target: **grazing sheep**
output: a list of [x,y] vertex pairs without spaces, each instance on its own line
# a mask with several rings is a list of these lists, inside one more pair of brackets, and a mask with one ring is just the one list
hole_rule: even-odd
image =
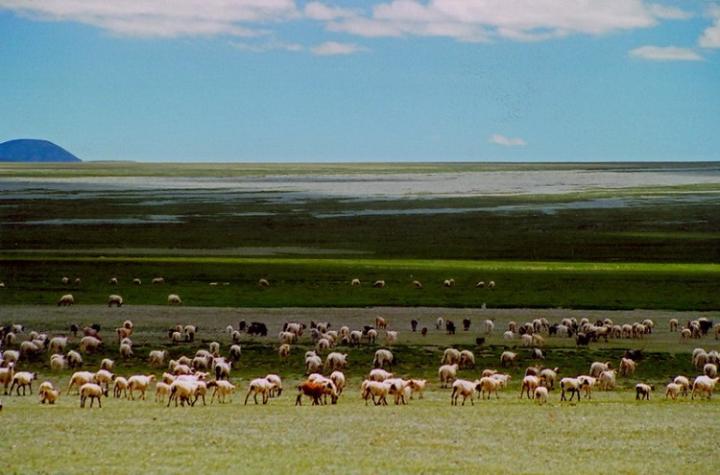
[[410,390],[410,399],[413,399],[413,396],[417,393],[419,399],[424,399],[424,391],[428,383],[426,379],[410,379],[408,382],[408,387]]
[[385,341],[387,345],[391,345],[397,342],[398,336],[398,332],[396,331],[386,331],[385,340]]
[[384,368],[387,363],[388,366],[392,366],[394,357],[391,351],[386,349],[378,349],[375,353],[373,361],[373,368]]
[[593,362],[591,365],[589,374],[593,377],[599,377],[602,372],[608,370],[612,368],[611,362]]
[[650,400],[650,394],[654,389],[654,385],[650,385],[642,383],[640,383],[635,386],[636,392],[636,400]]
[[[527,394],[528,399],[534,398],[534,392],[537,387],[540,386],[541,381],[539,377],[532,375],[528,375],[523,378],[520,395],[520,399],[522,399],[524,394]],[[533,395],[531,398],[531,394]]]
[[693,383],[692,388],[691,398],[694,399],[696,393],[698,393],[702,396],[703,394],[707,395],[707,399],[709,400],[713,391],[715,386],[720,378],[717,377],[713,378],[703,375],[697,377]]
[[113,360],[108,358],[104,358],[101,362],[100,365],[100,369],[108,371],[112,371],[112,370],[114,366],[114,362]]
[[335,404],[337,400],[337,391],[333,382],[325,377],[320,380],[308,380],[301,383],[297,386],[298,392],[295,405],[302,405],[302,396],[305,395],[312,399],[312,405],[321,405],[323,396],[331,395],[331,400],[332,404]]
[[347,365],[347,354],[344,354],[336,352],[333,352],[327,355],[325,366],[326,370],[334,371],[344,369]]
[[291,346],[288,344],[281,344],[278,350],[279,357],[283,359],[287,359],[289,356],[291,350]]
[[124,359],[128,359],[132,357],[133,355],[132,346],[126,343],[122,344],[121,344],[119,348],[119,352],[120,356]]
[[257,395],[260,394],[262,399],[262,405],[267,404],[270,396],[270,393],[273,388],[273,384],[265,378],[256,378],[251,381],[249,385],[244,404],[247,405],[248,399],[252,393],[255,404],[258,404]]
[[127,400],[129,397],[127,391],[129,386],[127,378],[122,377],[116,377],[114,381],[113,397],[120,398],[122,394]]
[[185,341],[188,342],[193,342],[196,334],[198,330],[198,327],[194,325],[186,325],[180,330],[184,333]]
[[236,386],[225,380],[216,381],[210,381],[206,384],[208,389],[213,388],[213,392],[211,398],[211,404],[213,403],[216,396],[218,397],[218,402],[222,404],[226,402],[226,397],[230,397],[230,402],[232,402],[232,396],[235,392]]
[[107,300],[108,307],[116,306],[117,307],[121,307],[123,304],[123,298],[119,295],[113,294],[108,297],[108,302]]
[[441,360],[441,364],[451,364],[460,363],[461,354],[460,351],[454,348],[448,348],[444,350],[443,356]]
[[330,376],[330,379],[335,385],[338,397],[341,395],[343,390],[346,385],[346,379],[344,374],[340,371],[333,371]]
[[619,367],[619,372],[620,376],[630,376],[634,374],[636,369],[636,362],[631,359],[623,357],[621,360]]
[[545,368],[541,370],[539,375],[542,381],[543,386],[547,387],[549,391],[550,390],[554,389],[554,385],[557,378],[557,373],[560,371],[557,367],[553,369]]
[[87,398],[90,398],[90,407],[92,407],[94,400],[97,400],[99,406],[101,409],[101,399],[103,392],[100,386],[96,384],[92,383],[86,383],[81,386],[79,391],[80,395],[80,407],[84,409]]
[[109,281],[109,284],[112,285],[118,285],[118,279],[116,277],[112,277]]
[[360,286],[361,284],[360,279],[356,278],[355,278],[351,280],[351,286],[355,287],[356,286]]
[[681,340],[686,340],[692,337],[692,332],[691,330],[687,328],[683,328],[680,333],[680,336]]
[[58,400],[60,395],[59,391],[54,388],[51,382],[45,381],[39,386],[38,390],[38,394],[40,398],[40,403],[45,404],[54,405],[57,400]]
[[572,401],[573,397],[577,394],[577,401],[580,402],[580,392],[582,387],[588,384],[587,380],[582,380],[578,378],[562,378],[560,382],[561,392],[561,401],[569,400],[566,397],[566,392],[570,393],[569,401]]
[[270,284],[268,280],[264,278],[260,278],[258,281],[258,286],[263,288],[267,288],[270,287]]
[[4,394],[7,395],[8,393],[8,387],[13,379],[15,374],[14,372],[15,362],[11,362],[5,367],[0,369],[0,383],[2,383],[4,387]]
[[375,321],[375,327],[379,329],[387,329],[387,322],[384,318],[380,316],[376,316]]
[[365,335],[368,341],[368,344],[375,344],[375,341],[377,337],[377,332],[376,330],[371,328],[367,331],[366,335]]
[[488,288],[493,289],[497,286],[496,285],[495,281],[492,280],[488,282]]
[[469,350],[463,350],[460,352],[459,365],[460,368],[475,368],[475,356],[473,352]]
[[178,294],[169,294],[167,298],[167,301],[168,305],[181,305],[182,301]]
[[616,370],[606,370],[599,374],[598,381],[598,385],[600,390],[611,390],[615,388],[616,384]]
[[476,288],[484,288],[485,286],[486,285],[484,281],[478,281],[475,285]]
[[100,346],[102,345],[102,341],[95,337],[91,336],[86,336],[81,339],[79,347],[80,351],[86,353],[93,353],[99,350]]
[[69,367],[75,369],[73,368],[79,367],[83,365],[83,359],[80,353],[72,350],[67,353],[66,357]]
[[144,401],[146,397],[146,391],[149,386],[151,382],[155,381],[155,375],[132,375],[128,380],[128,388],[130,395],[131,399],[134,400],[134,393],[136,390],[140,392],[141,398]]
[[474,405],[474,396],[476,389],[480,384],[479,380],[471,381],[457,379],[452,383],[451,405],[457,405],[459,396],[463,397],[462,405],[464,406],[466,400],[469,396],[472,405]]
[[69,277],[65,276],[64,275],[61,279],[61,283],[64,285],[68,285],[70,281]]
[[224,380],[228,379],[231,370],[231,366],[228,362],[221,358],[218,358],[213,361],[213,370],[215,374],[215,380]]
[[443,365],[439,368],[438,373],[441,385],[440,387],[443,388],[449,387],[449,384],[455,380],[457,375],[458,368],[459,368],[458,364],[450,364],[446,365]]
[[548,391],[547,387],[539,386],[535,388],[533,396],[537,404],[542,405],[547,403],[548,399]]
[[439,329],[443,328],[445,323],[443,318],[442,317],[438,317],[436,320],[435,327],[436,325],[436,330],[441,330]]
[[680,375],[676,377],[675,377],[673,381],[673,383],[677,384],[682,387],[681,388],[681,392],[684,397],[686,397],[687,396],[692,385],[691,385],[690,381],[687,377]]
[[50,362],[50,366],[53,371],[61,371],[65,369],[67,365],[67,362],[64,356],[60,354],[56,354],[51,356]]
[[673,383],[669,383],[666,387],[665,396],[666,400],[669,396],[672,400],[676,400],[677,398],[681,393],[683,389],[683,387],[679,384]]
[[419,281],[418,280],[414,280],[413,279],[412,284],[416,289],[421,289],[423,288],[423,284]]
[[493,321],[491,320],[485,320],[483,323],[483,329],[484,333],[489,335],[493,332],[495,325]]
[[443,281],[443,287],[449,288],[454,286],[455,284],[455,283],[454,279],[447,279]]
[[163,284],[165,283],[165,279],[162,277],[156,277],[152,279],[151,283],[154,284]]
[[370,397],[375,405],[387,405],[386,397],[389,394],[390,386],[387,382],[369,381],[367,380],[362,382],[361,391],[361,396],[365,401],[366,406]]
[[519,356],[515,353],[510,351],[506,351],[501,354],[500,361],[502,367],[510,366],[514,366]]
[[316,346],[316,351],[319,353],[329,350],[331,346],[331,343],[329,339],[325,338],[320,338],[317,343]]
[[165,401],[165,396],[170,394],[171,388],[170,384],[161,381],[156,383],[155,390],[155,403],[159,402],[164,403]]
[[219,356],[220,352],[220,343],[215,341],[209,343],[209,352],[215,357]]
[[111,372],[107,370],[101,369],[93,375],[92,382],[101,386],[102,388],[104,384],[104,394],[107,396],[110,384],[112,383],[115,378]]
[[57,306],[71,306],[75,303],[74,298],[72,294],[66,294],[62,296],[61,296],[57,303]]
[[132,281],[133,284],[138,286],[142,284],[142,282],[140,278],[134,278]]
[[306,374],[309,374],[317,372],[321,370],[323,365],[322,359],[314,354],[310,356],[306,356],[305,363],[306,370]]
[[159,367],[163,367],[165,359],[167,355],[167,351],[163,350],[154,350],[149,353],[148,361],[150,366]]
[[707,363],[703,368],[703,372],[705,376],[712,378],[716,377],[718,373],[718,369],[716,364],[711,363]]
[[22,388],[24,397],[26,394],[26,388],[28,388],[31,396],[32,394],[32,383],[37,377],[36,373],[24,371],[14,373],[11,384],[9,393],[12,394],[13,388],[16,388],[16,393],[19,397],[20,393],[20,389]]
[[377,368],[371,370],[368,377],[369,380],[382,382],[393,377],[393,374],[386,371],[383,369]]
[[502,387],[503,383],[498,379],[488,376],[483,376],[479,381],[479,386],[482,400],[487,394],[487,399],[489,399],[493,393],[496,395],[496,399],[499,399],[498,390]]
[[677,332],[678,330],[679,323],[678,319],[677,319],[674,318],[669,321],[670,332]]

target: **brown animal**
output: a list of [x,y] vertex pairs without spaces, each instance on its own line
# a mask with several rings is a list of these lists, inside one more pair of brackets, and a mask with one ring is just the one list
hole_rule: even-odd
[[332,404],[336,404],[338,396],[337,395],[337,390],[331,382],[321,382],[305,381],[297,386],[298,392],[295,405],[302,405],[302,396],[304,395],[312,398],[312,405],[321,405],[323,396],[330,394]]

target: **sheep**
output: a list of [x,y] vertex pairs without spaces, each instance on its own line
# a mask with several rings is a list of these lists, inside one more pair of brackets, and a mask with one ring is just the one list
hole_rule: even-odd
[[128,394],[128,390],[129,384],[127,379],[123,377],[116,377],[114,381],[113,397],[120,398],[122,394],[127,399],[129,398]]
[[701,375],[696,378],[692,385],[691,399],[694,399],[696,393],[705,394],[707,395],[707,399],[709,400],[716,384],[720,378],[716,377],[715,378],[711,378],[705,375]]
[[654,385],[650,385],[643,383],[639,383],[635,385],[636,393],[636,400],[650,400],[650,394],[654,389]]
[[541,380],[538,376],[528,375],[523,378],[520,395],[520,399],[522,399],[523,395],[527,394],[528,399],[531,399],[531,392],[534,398],[534,389],[540,386]]
[[691,389],[691,384],[689,379],[687,377],[679,375],[679,376],[675,377],[673,381],[673,383],[677,384],[681,387],[681,391],[682,395],[686,397],[688,394],[690,387]]
[[681,393],[683,389],[683,388],[680,384],[672,383],[672,382],[666,385],[665,398],[666,400],[669,396],[672,400],[676,400],[677,398]]
[[599,377],[602,372],[611,369],[612,367],[610,362],[601,363],[603,362],[593,362],[591,365],[589,374],[593,377]]
[[455,283],[454,279],[447,279],[443,281],[443,287],[450,288],[450,287],[454,287]]
[[151,283],[154,284],[163,284],[165,283],[165,279],[162,277],[156,277],[152,279]]
[[316,355],[306,357],[305,362],[306,374],[309,374],[320,371],[323,365],[322,359]]
[[169,407],[173,400],[175,401],[175,405],[177,408],[178,402],[184,407],[186,402],[189,406],[193,406],[196,398],[197,384],[197,380],[175,380],[170,385],[170,394],[166,408]]
[[340,371],[334,371],[330,374],[330,378],[335,385],[337,391],[337,395],[340,396],[346,384],[346,379],[344,374]]
[[580,402],[580,394],[581,388],[588,384],[587,380],[582,380],[578,378],[571,378],[567,377],[560,380],[561,394],[561,401],[569,400],[566,397],[566,392],[570,393],[569,401],[572,401],[573,397],[577,394],[577,401]]
[[396,331],[386,331],[385,341],[386,345],[391,345],[397,342],[398,336],[398,332]]
[[377,332],[376,330],[371,328],[367,331],[366,335],[367,341],[368,339],[368,344],[374,344],[377,337]]
[[435,327],[436,325],[436,330],[440,330],[444,325],[445,323],[443,318],[442,317],[438,317],[436,320]]
[[521,335],[521,345],[524,347],[528,347],[532,346],[532,335],[528,334],[525,334]]
[[62,296],[61,296],[57,303],[57,306],[71,306],[75,303],[74,298],[72,294],[66,294]]
[[441,364],[451,364],[460,363],[461,355],[460,351],[454,348],[448,348],[444,350],[443,356],[441,360]]
[[228,379],[231,369],[231,365],[222,358],[218,358],[213,361],[213,372],[214,370],[216,380]]
[[376,288],[384,288],[386,284],[384,280],[377,280],[373,283],[373,287]]
[[155,390],[155,403],[159,402],[164,403],[165,401],[165,396],[170,394],[171,387],[170,384],[161,381],[156,383]]
[[356,287],[361,285],[361,283],[360,279],[356,278],[353,278],[351,281],[351,286]]
[[317,343],[316,346],[316,351],[319,353],[326,351],[331,347],[331,343],[329,339],[325,338],[320,338]]
[[66,347],[68,343],[68,338],[64,336],[56,336],[49,340],[48,350],[52,353],[60,353],[64,352]]
[[67,365],[67,362],[64,356],[59,354],[56,354],[51,356],[50,362],[50,366],[53,371],[61,371],[65,369]]
[[264,278],[260,278],[257,283],[258,286],[262,288],[269,288],[270,286],[270,284],[268,280]]
[[447,320],[445,325],[446,331],[448,335],[454,335],[456,330],[456,328],[454,322],[450,320]]
[[712,378],[716,377],[718,373],[718,369],[716,365],[712,363],[708,363],[704,365],[703,370],[703,374],[708,377]]
[[480,384],[479,380],[471,381],[457,379],[452,383],[451,405],[457,405],[459,396],[463,397],[462,405],[464,406],[466,400],[469,397],[473,406],[474,402],[473,398],[477,388]]
[[33,341],[23,341],[20,346],[20,354],[23,359],[32,359],[36,356],[42,351],[43,347],[41,344],[40,346]]
[[599,374],[598,381],[598,385],[601,390],[610,390],[615,388],[616,384],[616,370],[606,370]]
[[257,395],[260,394],[262,398],[262,404],[264,405],[268,403],[270,392],[273,388],[273,384],[264,378],[256,378],[251,381],[249,385],[244,404],[247,405],[248,399],[252,393],[255,404],[258,404]]
[[537,404],[542,405],[547,403],[548,399],[548,388],[541,386],[537,386],[534,391],[533,396]]
[[134,393],[136,390],[140,392],[141,398],[143,400],[145,400],[146,391],[151,382],[155,381],[155,375],[132,375],[128,380],[128,387],[131,399],[134,400]]
[[231,361],[231,362],[236,363],[240,360],[242,352],[241,346],[237,344],[232,344],[234,345],[231,345],[228,352],[228,356]]
[[386,349],[378,349],[375,353],[373,361],[373,368],[384,368],[387,363],[388,366],[392,366],[394,357],[391,351]]
[[33,380],[37,377],[36,373],[23,371],[13,374],[10,390],[10,395],[16,386],[16,393],[19,397],[20,393],[20,389],[22,388],[24,397],[26,394],[26,388],[28,388],[31,396],[32,394],[32,384]]
[[291,346],[288,344],[281,344],[278,350],[278,354],[280,358],[284,359],[288,359],[291,350]]
[[181,327],[181,329],[175,331],[182,333],[184,336],[184,340],[187,342],[193,342],[195,337],[196,332],[198,331],[198,327],[194,325],[186,325],[183,327]]
[[483,323],[483,329],[484,333],[488,335],[492,333],[494,329],[495,325],[493,321],[491,320],[485,320]]
[[460,368],[475,368],[475,356],[473,352],[469,350],[463,350],[460,352],[459,365]]
[[540,371],[539,375],[544,386],[550,390],[554,389],[554,385],[557,378],[557,373],[560,371],[557,367],[553,369],[545,368]]
[[80,353],[79,353],[71,349],[66,356],[69,368],[74,368],[79,367],[83,365],[83,359]]
[[142,285],[142,280],[139,278],[133,278],[132,282],[133,284],[138,286]]
[[38,390],[38,394],[40,397],[40,403],[45,404],[54,405],[57,400],[58,400],[60,395],[59,391],[54,388],[51,382],[45,381],[39,386]]
[[679,323],[678,319],[677,319],[674,318],[669,320],[669,324],[670,332],[677,332],[678,330]]
[[444,365],[439,368],[438,373],[441,385],[440,387],[444,388],[448,387],[450,383],[456,379],[458,368],[458,364],[447,364],[449,365]]
[[368,377],[369,380],[382,382],[393,377],[393,374],[386,371],[383,369],[377,368],[371,370]]
[[104,383],[104,394],[107,396],[110,384],[112,383],[115,378],[111,372],[107,370],[101,369],[93,375],[92,382],[99,385],[102,387]]
[[423,288],[423,284],[419,281],[418,280],[414,280],[413,279],[412,284],[416,289],[421,289]]
[[634,374],[636,369],[636,362],[631,359],[623,357],[621,360],[619,367],[619,372],[620,376],[630,376]]
[[692,332],[691,330],[687,328],[683,328],[680,333],[680,336],[681,340],[686,340],[692,337]]
[[15,375],[14,371],[15,363],[11,361],[6,368],[0,368],[0,383],[2,383],[4,387],[4,394],[7,395],[8,393],[8,387],[12,381]]
[[110,307],[115,306],[120,308],[123,304],[123,298],[119,295],[115,294],[111,294],[108,298],[107,303],[109,308]]
[[133,356],[132,346],[126,343],[122,344],[121,344],[119,348],[119,352],[120,356],[124,359],[128,359]]
[[86,383],[81,386],[79,391],[80,395],[80,407],[84,409],[87,398],[90,398],[90,407],[92,407],[94,400],[98,400],[98,405],[101,409],[101,399],[103,392],[100,386],[96,384],[92,383]]
[[86,353],[91,353],[95,352],[99,349],[102,344],[102,341],[95,337],[91,336],[86,336],[81,339],[79,347],[80,351]]
[[169,294],[167,298],[167,301],[168,305],[181,305],[182,301],[178,294]]
[[209,351],[212,355],[216,357],[219,356],[220,352],[220,343],[215,341],[214,341],[210,343],[209,344]]
[[519,356],[515,353],[510,351],[505,351],[501,354],[500,361],[502,367],[510,366],[514,366]]
[[[387,405],[387,401],[386,398],[389,393],[390,385],[384,381],[382,382],[364,380],[361,386],[361,396],[365,401],[365,405],[367,405],[370,398],[375,405]],[[378,398],[376,402],[376,397]]]
[[167,351],[163,350],[154,350],[150,351],[148,359],[150,366],[158,367],[162,367],[164,365],[164,361],[167,355]]
[[333,352],[327,355],[325,366],[326,369],[332,371],[344,369],[347,365],[347,354],[344,354],[336,352]]
[[508,330],[503,333],[503,339],[508,340],[512,340],[515,336],[514,332],[510,330]]
[[276,374],[269,374],[264,377],[271,385],[269,392],[269,397],[273,398],[281,396],[283,389],[282,380],[280,376]]
[[17,362],[20,358],[20,352],[16,350],[5,350],[2,355],[2,359],[6,362],[8,363],[13,362]]
[[496,285],[495,281],[491,280],[488,283],[488,288],[493,289],[497,286]]
[[388,326],[386,319],[380,316],[376,316],[375,321],[375,327],[379,329],[387,329],[387,324]]
[[213,392],[211,398],[211,404],[213,403],[216,396],[218,397],[218,402],[222,404],[226,402],[226,397],[229,396],[230,398],[230,402],[232,402],[232,396],[235,392],[236,386],[225,380],[219,380],[221,381],[214,380],[216,381],[210,381],[206,384],[208,389],[213,388]]

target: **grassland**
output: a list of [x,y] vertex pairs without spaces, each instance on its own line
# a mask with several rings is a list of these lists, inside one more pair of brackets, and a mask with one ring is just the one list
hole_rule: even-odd
[[[553,310],[490,310],[438,308],[254,309],[128,306],[117,310],[99,306],[52,307],[13,306],[1,307],[5,321],[22,321],[30,329],[43,329],[54,333],[63,331],[69,322],[100,323],[107,331],[127,317],[136,322],[135,358],[117,362],[116,374],[127,375],[149,371],[144,361],[150,349],[167,348],[173,356],[192,353],[217,339],[225,352],[230,340],[223,327],[241,319],[266,321],[272,335],[267,338],[244,338],[242,359],[231,378],[240,388],[232,403],[174,409],[151,401],[104,400],[102,409],[79,409],[77,396],[63,396],[56,407],[41,406],[35,397],[3,396],[2,473],[78,473],[88,469],[104,473],[189,473],[240,470],[245,473],[321,471],[331,473],[448,473],[460,470],[500,473],[534,473],[556,471],[564,467],[589,472],[654,473],[692,470],[717,471],[720,461],[708,454],[707,445],[687,436],[688,429],[714,441],[720,434],[715,421],[720,414],[718,401],[665,401],[658,389],[650,402],[635,402],[632,388],[638,380],[662,385],[673,374],[696,374],[690,363],[690,351],[696,346],[719,349],[719,343],[709,337],[699,341],[681,342],[667,327],[668,318],[696,318],[696,313],[636,311],[624,312]],[[285,319],[326,319],[336,327],[345,324],[355,328],[370,322],[376,314],[383,314],[400,333],[402,343],[392,348],[398,360],[394,370],[398,375],[428,378],[433,382],[424,400],[415,400],[405,407],[365,407],[357,389],[377,346],[339,349],[349,353],[349,387],[336,406],[294,407],[294,384],[303,376],[302,353],[313,346],[306,337],[295,347],[287,364],[278,360],[274,335]],[[622,340],[578,350],[570,339],[549,337],[544,365],[559,366],[564,375],[586,372],[592,360],[617,361],[626,347],[643,349],[645,356],[633,378],[620,378],[617,391],[595,393],[592,401],[584,400],[578,404],[560,404],[558,391],[552,391],[550,405],[543,407],[518,399],[520,379],[526,365],[532,364],[526,350],[502,339],[497,330],[481,348],[474,343],[481,319],[493,318],[501,329],[511,320],[523,321],[534,316],[545,316],[554,322],[566,316],[597,318],[611,317],[619,324],[651,317],[658,323],[655,333],[642,340]],[[474,379],[484,367],[497,367],[499,353],[509,347],[521,353],[522,363],[510,370],[514,380],[499,400],[476,401],[475,406],[450,407],[449,391],[438,388],[435,372],[443,349],[450,345],[475,351],[478,367],[461,371],[460,377]],[[242,405],[248,380],[271,372],[283,375],[286,393],[266,406]],[[201,329],[195,342],[172,346],[167,342],[165,329],[174,323],[198,323]],[[452,319],[472,318],[471,331],[448,336],[431,325],[439,314]],[[24,367],[64,388],[70,372],[50,373],[45,357]],[[111,343],[102,353],[87,357],[86,367],[95,368],[102,357],[118,357]],[[411,317],[432,329],[426,338],[408,331]],[[131,454],[118,463],[118,453]]]

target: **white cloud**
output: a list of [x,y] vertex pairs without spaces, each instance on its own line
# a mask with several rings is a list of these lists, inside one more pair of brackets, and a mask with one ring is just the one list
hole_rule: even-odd
[[702,61],[702,57],[691,49],[670,46],[664,47],[648,45],[636,48],[628,52],[631,57],[654,61]]
[[720,5],[714,5],[708,9],[708,15],[714,20],[712,25],[705,30],[699,40],[699,46],[706,48],[720,48]]
[[527,145],[525,141],[521,138],[513,138],[509,137],[499,134],[494,134],[489,138],[489,142],[498,145],[509,147],[522,147]]
[[306,4],[304,10],[305,17],[315,20],[324,21],[329,21],[344,18],[356,17],[358,13],[356,10],[345,8],[330,6],[320,2],[313,1]]
[[643,0],[602,0],[596,1],[554,0],[392,0],[373,6],[370,16],[353,16],[328,22],[328,29],[369,37],[390,36],[440,36],[453,38],[460,41],[482,41],[496,37],[522,41],[536,41],[576,34],[598,35],[623,30],[652,27],[661,19],[687,19],[691,15],[677,8],[648,3]]
[[256,53],[261,53],[275,50],[279,50],[291,52],[299,52],[304,50],[303,45],[296,43],[288,43],[275,40],[268,41],[257,43],[242,42],[232,41],[228,43],[234,48],[242,51],[246,51]]
[[219,35],[242,36],[256,36],[267,32],[258,28],[259,24],[295,18],[299,16],[294,0],[175,0],[171,2],[150,0],[0,0],[0,9],[7,9],[32,18],[47,21],[72,21],[94,26],[118,35],[141,37],[215,36]]
[[330,41],[316,46],[311,49],[313,54],[322,56],[341,55],[346,55],[353,54],[358,52],[367,51],[367,49],[352,43],[342,43]]

